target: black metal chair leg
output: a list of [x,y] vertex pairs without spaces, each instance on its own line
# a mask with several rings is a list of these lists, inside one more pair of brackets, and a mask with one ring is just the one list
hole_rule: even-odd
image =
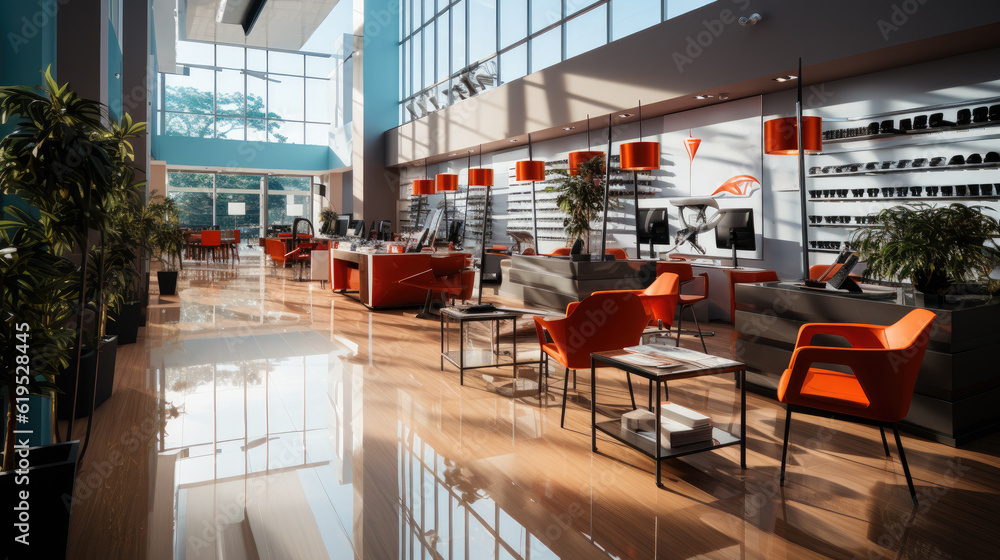
[[562,406],[561,421],[560,426],[564,428],[567,398],[569,375],[569,368],[566,368],[564,375],[564,386]]
[[683,319],[683,312],[686,307],[682,306],[678,315],[678,323],[676,339],[675,345],[679,347],[680,337],[682,331]]
[[700,323],[697,317],[696,312],[695,313],[692,307],[692,312],[696,325],[698,332],[698,336],[703,346],[703,350],[706,355],[707,353],[707,348],[703,338],[705,338],[700,328]]
[[792,412],[790,407],[786,407],[786,417],[784,431],[784,435],[780,473],[780,486],[783,486],[785,475],[787,454],[791,416]]
[[626,372],[627,381],[628,385],[631,402],[633,411],[638,407],[636,405],[633,391],[633,387],[631,379],[631,373]]
[[894,423],[893,430],[895,440],[906,479],[914,506],[918,506],[918,502],[911,476],[905,456],[905,454],[897,428]]
[[879,425],[879,427],[883,445],[886,457],[890,457],[890,452],[886,437],[884,431],[884,426]]

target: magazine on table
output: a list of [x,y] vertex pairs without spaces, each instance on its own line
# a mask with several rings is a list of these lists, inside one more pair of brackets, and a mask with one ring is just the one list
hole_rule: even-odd
[[626,351],[638,354],[654,356],[661,358],[667,358],[689,363],[694,366],[710,368],[719,368],[739,365],[739,362],[720,357],[710,355],[679,347],[654,344],[645,344],[625,348]]

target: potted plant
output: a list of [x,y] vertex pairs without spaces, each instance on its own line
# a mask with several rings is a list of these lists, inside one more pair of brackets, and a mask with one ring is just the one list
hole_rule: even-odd
[[337,216],[335,209],[327,207],[320,211],[319,216],[321,224],[320,233],[326,235],[332,235],[332,228]]
[[577,175],[570,174],[569,170],[557,169],[553,171],[559,177],[554,180],[555,186],[546,188],[546,192],[559,192],[556,201],[561,211],[567,215],[563,221],[565,230],[568,236],[568,245],[580,239],[586,244],[586,253],[590,252],[589,239],[593,221],[603,212],[604,204],[603,180],[604,174],[604,156],[600,155],[578,165]]
[[148,229],[146,233],[152,259],[161,263],[163,269],[157,272],[160,295],[175,295],[178,272],[182,267],[182,252],[184,244],[184,239],[182,231],[179,225],[179,217],[174,199],[156,195],[155,190],[151,195],[150,202],[146,205],[142,220]]
[[885,209],[874,216],[874,226],[856,229],[850,241],[862,260],[868,262],[864,277],[897,281],[909,280],[919,292],[940,297],[954,283],[978,283],[993,292],[1000,287],[1000,280],[992,279],[989,275],[1000,262],[1000,247],[996,244],[1000,233],[997,220],[983,213],[983,208],[956,203],[946,206],[936,206],[921,203],[901,205]]
[[[78,442],[29,447],[15,446],[24,436],[15,436],[14,430],[27,428],[21,415],[44,414],[40,400],[18,401],[31,394],[50,398],[56,390],[54,380],[69,364],[70,352],[75,342],[75,331],[70,327],[77,285],[74,273],[75,265],[67,258],[53,253],[46,226],[26,211],[10,204],[15,197],[4,195],[5,220],[0,225],[0,346],[0,392],[4,397],[5,420],[3,465],[0,474],[0,498],[7,506],[4,511],[0,535],[11,557],[57,558],[65,556],[71,506],[64,503],[64,498],[73,494]],[[22,501],[23,492],[27,492],[30,521],[42,520],[47,528],[43,539],[34,533],[27,545],[14,541],[25,532],[15,524],[22,521],[16,508]]]

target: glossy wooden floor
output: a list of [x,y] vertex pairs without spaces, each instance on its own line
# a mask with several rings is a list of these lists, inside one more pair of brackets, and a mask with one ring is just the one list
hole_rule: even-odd
[[[531,390],[536,373],[523,368],[519,384],[512,383],[509,370],[467,372],[463,387],[453,366],[440,371],[438,323],[413,319],[411,311],[371,312],[351,299],[293,280],[291,270],[271,272],[250,251],[238,265],[187,265],[176,297],[154,297],[138,343],[119,348],[114,396],[96,412],[93,437],[78,478],[71,528],[70,558],[195,559],[444,558],[956,558],[996,558],[1000,545],[1000,436],[994,434],[960,450],[903,435],[907,455],[921,503],[912,507],[898,458],[885,458],[876,429],[796,415],[786,486],[777,485],[784,411],[774,401],[748,395],[748,469],[741,472],[737,447],[681,458],[664,465],[665,490],[655,488],[653,461],[602,436],[597,454],[590,446],[589,377],[582,372],[569,404],[566,429],[559,428],[561,372],[556,369],[547,395]],[[739,422],[732,379],[713,378],[672,383],[671,399],[710,413],[718,426]],[[606,412],[622,411],[629,399],[624,376],[609,369],[599,372],[598,399]],[[731,327],[713,323],[717,336],[708,339],[710,353],[731,356]],[[527,343],[535,336],[526,321],[517,329]],[[701,348],[695,338],[683,337],[682,347]]]

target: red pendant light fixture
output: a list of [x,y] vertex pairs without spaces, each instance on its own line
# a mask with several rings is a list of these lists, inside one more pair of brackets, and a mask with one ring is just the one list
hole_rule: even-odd
[[[588,113],[587,121],[588,151],[575,151],[568,154],[569,173],[572,177],[578,175],[578,166],[582,163],[604,155],[604,152],[590,150],[590,118]],[[602,167],[602,173],[604,170]]]
[[435,180],[423,178],[421,179],[414,179],[412,187],[413,195],[429,195],[435,193]]
[[458,175],[451,173],[436,174],[436,192],[455,192],[458,188]]
[[475,168],[471,168],[471,153],[475,150],[469,150],[469,159],[468,182],[469,186],[483,186],[488,187],[494,185],[493,168],[482,168],[482,147],[480,144],[479,151],[479,167]]
[[533,160],[532,155],[531,138],[529,132],[528,137],[528,144],[529,160],[516,161],[516,168],[515,179],[520,182],[525,181],[543,181],[545,178],[545,169],[544,171],[545,162],[541,160]]
[[[764,126],[764,150],[766,154],[777,155],[799,155],[798,142],[799,135],[798,130],[797,117],[785,117],[765,121]],[[802,133],[803,153],[813,155],[822,152],[822,118],[814,116],[802,116]]]
[[620,148],[620,166],[623,171],[632,171],[655,170],[660,168],[660,146],[659,142],[646,142],[642,141],[642,130],[641,101],[638,108],[639,124],[639,131],[640,141],[622,144]]
[[800,203],[801,247],[803,278],[809,279],[810,264],[807,225],[805,155],[821,153],[822,149],[822,118],[813,116],[808,117],[803,115],[802,59],[800,57],[798,63],[796,113],[794,117],[785,117],[769,120],[764,123],[764,154],[783,155],[796,155],[798,160],[798,180]]

